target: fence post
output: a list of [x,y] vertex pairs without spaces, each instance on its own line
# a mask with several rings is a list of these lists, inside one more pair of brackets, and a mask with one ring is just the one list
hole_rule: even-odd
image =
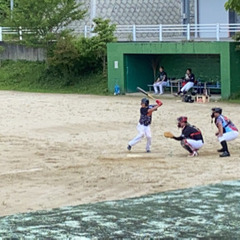
[[2,27],[0,27],[0,43],[2,40]]
[[159,27],[159,41],[162,41],[162,24],[160,24]]
[[133,41],[136,41],[136,25],[134,23],[133,28]]
[[19,30],[19,38],[21,42],[23,38],[22,37],[22,27],[20,25]]
[[87,25],[85,25],[84,28],[84,37],[87,38]]
[[190,38],[190,24],[187,24],[187,39],[189,42]]
[[216,35],[217,41],[220,41],[220,26],[218,22],[216,25]]

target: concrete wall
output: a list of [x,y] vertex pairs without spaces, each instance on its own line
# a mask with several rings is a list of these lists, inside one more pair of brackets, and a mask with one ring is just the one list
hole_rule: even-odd
[[44,49],[40,48],[34,48],[28,47],[21,45],[11,44],[7,44],[3,42],[0,42],[0,47],[1,45],[4,49],[5,50],[1,53],[0,54],[0,60],[18,60],[37,61],[44,61],[46,57],[46,55]]

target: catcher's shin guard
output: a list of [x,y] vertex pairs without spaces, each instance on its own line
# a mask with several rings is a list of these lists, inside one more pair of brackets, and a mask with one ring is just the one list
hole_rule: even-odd
[[186,139],[183,139],[181,142],[182,147],[188,151],[189,153],[193,153],[194,150],[191,146],[187,141]]

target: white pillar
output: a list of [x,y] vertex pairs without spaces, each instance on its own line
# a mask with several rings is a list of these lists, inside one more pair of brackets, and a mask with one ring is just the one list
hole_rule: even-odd
[[[94,26],[93,19],[96,18],[96,0],[91,0],[90,13],[90,23],[91,27],[90,27],[92,31],[94,28]],[[91,33],[90,32],[90,36],[92,36],[95,34]]]
[[132,28],[133,34],[133,41],[136,41],[136,25],[133,25],[133,30]]
[[216,37],[217,41],[220,41],[220,25],[218,22],[216,25]]
[[14,14],[12,14],[14,6],[14,0],[10,0],[10,4],[11,16],[12,19],[13,15]]
[[84,27],[84,36],[86,39],[88,35],[87,30],[88,32],[88,26],[86,24]]
[[23,38],[22,37],[22,27],[20,25],[19,30],[19,39],[21,42]]
[[190,38],[190,24],[187,24],[187,39],[189,42]]
[[160,24],[159,27],[159,41],[162,41],[162,24]]
[[0,43],[2,40],[2,27],[0,27]]
[[198,36],[198,0],[194,0],[194,16],[195,30],[195,38],[199,37]]

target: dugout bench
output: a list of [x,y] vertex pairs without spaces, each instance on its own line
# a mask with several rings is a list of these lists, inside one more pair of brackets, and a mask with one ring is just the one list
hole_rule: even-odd
[[[202,82],[198,81],[199,82],[192,87],[193,90],[197,91],[198,94],[204,94],[210,96],[211,96],[211,90],[215,90],[213,91],[219,93],[221,92],[221,87],[220,83],[217,82],[215,83]],[[173,94],[174,89],[176,89],[178,93],[179,92],[182,86],[183,79],[168,79],[167,84],[164,88],[165,89],[170,89],[171,94]],[[153,84],[148,84],[149,92],[151,92],[153,88]]]

